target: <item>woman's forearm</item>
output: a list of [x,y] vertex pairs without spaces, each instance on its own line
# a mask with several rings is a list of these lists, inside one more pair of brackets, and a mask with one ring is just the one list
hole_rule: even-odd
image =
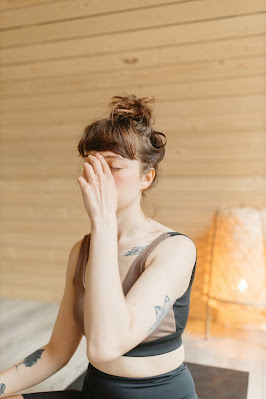
[[0,374],[0,398],[5,398],[37,384],[41,382],[54,374],[64,366],[51,351],[49,345],[44,345],[5,371]]
[[118,261],[117,226],[117,220],[115,215],[108,218],[106,217],[91,223],[91,232],[89,258],[86,266],[85,277],[84,316],[84,325],[87,342],[87,351],[88,357],[95,361],[108,361],[108,356],[112,359],[117,350],[121,337],[128,333],[130,325],[130,320],[128,308],[123,291],[120,277]]

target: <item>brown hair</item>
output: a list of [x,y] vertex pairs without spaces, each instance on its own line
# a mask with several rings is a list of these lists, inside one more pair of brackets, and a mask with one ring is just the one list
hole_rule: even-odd
[[[148,104],[155,101],[154,97],[148,97],[138,98],[134,95],[126,95],[124,96],[113,96],[110,103],[111,111],[108,118],[97,120],[85,127],[84,132],[79,142],[78,147],[79,156],[85,157],[85,153],[92,150],[97,151],[111,151],[131,160],[136,159],[140,161],[140,175],[146,172],[152,167],[155,169],[155,176],[152,183],[147,189],[142,191],[142,195],[158,183],[158,165],[164,157],[165,153],[166,138],[164,134],[153,129],[152,126],[152,112]],[[162,142],[161,135],[165,137],[165,143]]]

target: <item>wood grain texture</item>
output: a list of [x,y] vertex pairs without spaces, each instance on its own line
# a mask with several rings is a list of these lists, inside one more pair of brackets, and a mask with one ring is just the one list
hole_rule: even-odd
[[170,228],[191,236],[198,248],[198,265],[192,295],[190,316],[204,321],[205,305],[202,295],[206,258],[205,249],[212,216],[218,206],[244,206],[265,207],[266,183],[266,116],[266,45],[265,2],[261,0],[191,0],[166,3],[158,0],[131,0],[126,2],[103,0],[88,3],[82,0],[71,1],[29,0],[2,0],[0,6],[1,91],[0,108],[1,125],[0,168],[0,248],[0,296],[59,303],[62,293],[68,254],[72,245],[88,232],[88,221],[76,179],[80,175],[82,162],[77,153],[77,145],[85,126],[96,119],[107,116],[107,105],[112,95],[121,95],[124,91],[139,96],[153,95],[156,99],[154,106],[155,128],[166,134],[167,140],[165,159],[162,164],[159,184],[151,191],[150,200],[145,206],[146,213]]

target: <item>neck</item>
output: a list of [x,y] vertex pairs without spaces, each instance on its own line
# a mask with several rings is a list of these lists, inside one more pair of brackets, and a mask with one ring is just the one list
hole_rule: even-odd
[[117,219],[118,243],[120,244],[129,240],[134,240],[134,237],[139,237],[139,230],[145,231],[143,232],[148,231],[151,227],[151,223],[152,223],[151,219],[146,216],[143,211],[139,203],[134,202],[129,206],[125,208],[119,208],[116,213]]

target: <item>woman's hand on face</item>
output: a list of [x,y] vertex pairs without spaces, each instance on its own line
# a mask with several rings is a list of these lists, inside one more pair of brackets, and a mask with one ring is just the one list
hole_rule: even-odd
[[89,161],[83,164],[83,177],[79,176],[77,180],[81,189],[84,204],[91,221],[98,219],[99,217],[104,218],[111,216],[116,215],[118,198],[118,194],[113,176],[109,166],[104,157],[100,154],[96,152],[95,156],[91,155],[87,156]]

